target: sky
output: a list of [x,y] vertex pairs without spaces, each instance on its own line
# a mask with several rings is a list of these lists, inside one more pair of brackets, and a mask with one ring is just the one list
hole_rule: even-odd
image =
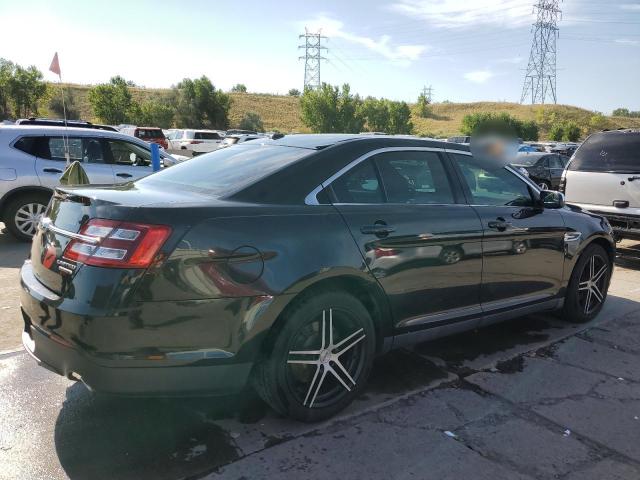
[[[328,48],[321,66],[321,81],[335,84],[350,83],[352,93],[414,102],[424,86],[433,86],[433,100],[459,102],[482,101],[519,101],[532,42],[533,0],[401,0],[255,1],[229,2],[188,0],[176,1],[78,1],[0,0],[0,20],[3,26],[0,56],[25,66],[34,65],[44,72],[47,80],[57,79],[48,69],[53,53],[58,51],[64,82],[88,84],[106,82],[116,73],[144,87],[169,87],[186,77],[208,76],[217,87],[227,90],[237,83],[244,83],[250,92],[285,94],[291,88],[303,89],[304,69],[299,34],[320,29],[327,38],[323,44]],[[557,102],[609,113],[618,106],[640,111],[640,0],[563,0],[557,47]]]

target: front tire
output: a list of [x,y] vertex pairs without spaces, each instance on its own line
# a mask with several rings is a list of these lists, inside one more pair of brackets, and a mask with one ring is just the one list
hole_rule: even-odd
[[310,295],[300,300],[285,314],[284,323],[275,338],[270,354],[257,365],[254,374],[254,384],[259,395],[277,412],[303,422],[317,422],[331,417],[351,403],[364,387],[370,372],[375,352],[375,330],[370,315],[361,302],[346,292],[326,291]]
[[49,202],[50,196],[44,193],[28,193],[17,197],[9,202],[5,211],[5,223],[7,228],[12,235],[19,240],[25,242],[30,242],[36,232],[37,224],[40,218],[44,213]]
[[606,299],[611,273],[612,264],[606,251],[600,245],[592,244],[587,246],[579,258],[575,266],[569,283],[562,316],[569,321],[576,323],[585,323],[596,317],[602,308]]

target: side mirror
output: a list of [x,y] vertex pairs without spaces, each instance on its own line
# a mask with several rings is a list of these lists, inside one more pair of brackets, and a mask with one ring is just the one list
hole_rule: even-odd
[[565,207],[565,201],[564,196],[561,192],[550,190],[541,190],[540,193],[540,202],[545,208],[552,209],[559,209]]

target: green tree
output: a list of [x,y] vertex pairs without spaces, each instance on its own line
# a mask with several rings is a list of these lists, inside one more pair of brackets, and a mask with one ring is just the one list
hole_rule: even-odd
[[136,115],[137,108],[134,102],[126,80],[120,76],[116,76],[111,78],[109,83],[98,85],[90,89],[88,96],[94,115],[104,122],[108,124],[116,125],[129,122],[131,117]]
[[249,130],[259,132],[264,132],[264,126],[261,117],[257,113],[253,112],[246,112],[242,118],[239,124],[239,128],[245,130]]
[[560,123],[554,123],[551,127],[549,131],[549,138],[554,141],[562,141],[562,140],[564,136],[564,125]]
[[11,96],[9,90],[9,83],[13,76],[15,65],[11,62],[0,57],[0,120],[8,118],[11,116],[10,100]]
[[539,129],[538,124],[534,121],[525,121],[521,123],[520,134],[520,138],[526,141],[537,141],[539,138]]
[[65,112],[66,110],[66,119],[79,119],[80,113],[75,101],[75,97],[67,90],[64,90],[64,105],[63,107],[62,95],[63,93],[58,88],[54,88],[48,104],[49,112],[59,118],[64,118]]
[[362,101],[358,95],[351,95],[349,85],[345,84],[340,88],[324,83],[319,89],[305,89],[301,99],[302,122],[315,133],[332,133],[336,132],[355,133],[362,131],[365,121],[361,107]]
[[129,121],[137,125],[158,127],[163,128],[169,128],[173,125],[174,115],[175,111],[173,107],[163,102],[155,100],[150,100],[140,104],[134,103],[130,110],[130,117]]
[[524,122],[506,113],[478,112],[479,113],[469,114],[464,117],[462,122],[461,131],[466,135],[491,134],[498,134],[518,137],[524,140],[537,140],[539,132],[538,125],[532,121]]
[[35,66],[31,66],[25,69],[19,65],[15,65],[13,74],[8,80],[8,92],[13,104],[14,115],[17,117],[27,117],[32,114],[37,116],[38,110],[38,102],[47,95],[47,85],[43,80],[43,75]]
[[391,134],[411,134],[413,130],[413,124],[410,120],[411,112],[407,102],[400,102],[392,101],[388,102],[389,116],[389,128],[388,132]]
[[427,96],[423,93],[421,93],[418,98],[416,107],[418,116],[423,118],[427,118],[430,114],[431,116],[431,111],[430,102]]
[[625,108],[616,108],[612,113],[613,116],[629,117],[630,116],[630,112],[629,109]]
[[360,113],[366,120],[367,130],[374,132],[389,132],[390,117],[390,113],[386,99],[379,99],[372,97],[367,97],[363,102],[360,109]]
[[300,96],[300,91],[298,89],[294,88],[293,88],[289,90],[288,93],[289,96]]
[[232,87],[231,92],[236,93],[247,93],[247,88],[244,84],[238,83]]
[[196,79],[185,78],[177,85],[173,87],[174,103],[176,111],[175,116],[175,123],[178,128],[202,128],[227,129],[229,125],[228,115],[231,103],[231,97],[215,87],[206,75]]
[[579,140],[581,136],[581,130],[579,126],[573,121],[569,121],[563,125],[563,131],[562,140],[565,141],[575,142]]

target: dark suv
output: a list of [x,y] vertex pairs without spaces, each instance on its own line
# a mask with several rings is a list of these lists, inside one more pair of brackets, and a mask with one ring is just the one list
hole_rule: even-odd
[[304,421],[322,420],[345,407],[364,387],[375,356],[394,348],[544,310],[561,310],[568,321],[585,322],[597,315],[605,301],[615,249],[608,224],[601,217],[564,206],[561,193],[542,190],[509,167],[496,169],[476,163],[466,146],[422,139],[353,135],[296,135],[273,141],[249,142],[203,155],[135,182],[119,186],[58,188],[33,241],[30,260],[21,269],[24,347],[38,362],[57,373],[83,381],[93,390],[123,394],[152,395],[236,392],[250,380],[264,400],[279,412]]

